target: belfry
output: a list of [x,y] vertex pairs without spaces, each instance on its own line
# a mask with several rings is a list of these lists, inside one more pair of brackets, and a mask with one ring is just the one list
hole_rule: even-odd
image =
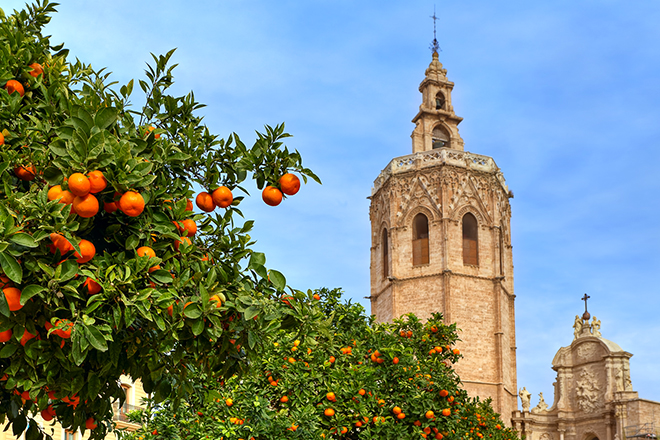
[[451,94],[455,83],[448,80],[435,45],[432,60],[419,87],[422,99],[412,135],[412,154],[393,159],[375,180],[370,199],[371,241],[371,309],[378,321],[387,321],[411,312],[424,320],[433,312],[442,312],[447,323],[457,323],[461,343],[457,346],[465,357],[457,365],[457,370],[469,395],[493,398],[493,407],[506,418],[517,408],[516,355],[512,252],[510,229],[511,210],[509,200],[512,196],[499,169],[491,157],[467,152],[458,130],[462,118],[455,114]]

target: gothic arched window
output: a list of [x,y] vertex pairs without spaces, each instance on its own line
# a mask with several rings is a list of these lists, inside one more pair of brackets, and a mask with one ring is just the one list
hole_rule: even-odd
[[413,266],[415,266],[429,263],[429,238],[428,219],[424,214],[420,213],[415,216],[413,223]]
[[450,142],[450,138],[449,134],[443,126],[439,125],[433,129],[432,136],[432,145],[433,149],[436,149],[444,147],[449,147]]
[[436,110],[445,110],[445,97],[443,93],[442,92],[438,92],[435,98],[436,106],[435,105]]
[[382,245],[382,254],[383,278],[387,278],[389,275],[389,251],[388,236],[388,232],[385,227],[382,232],[381,247]]
[[478,224],[474,215],[470,213],[466,213],[463,217],[462,222],[463,250],[463,261],[464,265],[478,265]]

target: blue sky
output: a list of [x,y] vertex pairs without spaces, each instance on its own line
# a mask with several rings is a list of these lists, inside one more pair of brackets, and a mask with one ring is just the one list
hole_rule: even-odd
[[[467,151],[494,157],[516,197],[512,199],[519,387],[528,387],[535,405],[539,391],[552,403],[552,360],[559,347],[571,344],[573,318],[583,312],[582,294],[590,294],[590,312],[602,321],[602,334],[635,356],[630,360],[633,385],[642,398],[660,400],[660,383],[657,379],[660,298],[657,280],[660,273],[660,176],[660,80],[660,4],[654,0],[628,2],[609,0],[501,1],[437,2],[440,59],[454,84],[453,106],[464,119],[459,128]],[[224,137],[235,131],[248,142],[263,125],[285,122],[293,138],[286,144],[300,151],[306,164],[322,178],[324,185],[309,184],[277,208],[266,207],[255,190],[243,210],[256,221],[256,248],[268,255],[268,266],[284,272],[293,288],[342,287],[347,296],[368,306],[370,233],[367,196],[378,173],[393,158],[411,153],[412,120],[422,99],[417,89],[431,58],[433,2],[365,1],[141,1],[96,2],[64,0],[48,29],[54,43],[65,42],[72,55],[99,68],[106,65],[120,84],[141,76],[150,52],[160,54],[177,47],[174,94],[193,92],[207,107],[201,111],[210,130]],[[23,1],[3,0],[5,12],[22,7]]]

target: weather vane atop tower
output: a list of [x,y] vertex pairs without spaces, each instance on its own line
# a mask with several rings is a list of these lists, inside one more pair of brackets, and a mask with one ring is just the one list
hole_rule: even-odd
[[434,22],[434,38],[430,46],[431,51],[434,53],[440,52],[441,50],[439,46],[439,44],[436,37],[436,23],[437,17],[435,13],[435,4],[434,7],[434,15],[429,18],[432,18]]

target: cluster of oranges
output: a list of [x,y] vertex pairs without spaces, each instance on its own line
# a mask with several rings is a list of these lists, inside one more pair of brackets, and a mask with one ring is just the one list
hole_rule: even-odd
[[196,205],[202,210],[206,212],[212,212],[216,207],[225,208],[229,207],[233,202],[233,195],[230,189],[224,186],[221,186],[210,193],[204,191],[199,193],[196,198]]
[[[95,195],[103,191],[107,186],[107,181],[102,172],[98,170],[93,170],[86,175],[77,172],[72,174],[65,180],[68,186],[68,190],[63,189],[61,185],[56,185],[50,188],[48,192],[48,199],[52,201],[57,200],[61,203],[67,205],[72,205],[72,212],[84,218],[90,218],[96,215],[99,211],[99,201]],[[115,198],[119,197],[117,201],[113,200],[108,202],[104,202],[104,210],[109,213],[114,212],[119,209],[125,214],[130,217],[137,217],[144,211],[145,205],[145,201],[141,194],[134,191],[128,191],[123,194],[115,193]]]
[[265,187],[262,192],[262,198],[264,202],[270,206],[277,206],[282,202],[283,194],[291,196],[296,194],[300,188],[300,180],[295,174],[287,173],[280,177],[279,182],[279,188],[270,185]]

